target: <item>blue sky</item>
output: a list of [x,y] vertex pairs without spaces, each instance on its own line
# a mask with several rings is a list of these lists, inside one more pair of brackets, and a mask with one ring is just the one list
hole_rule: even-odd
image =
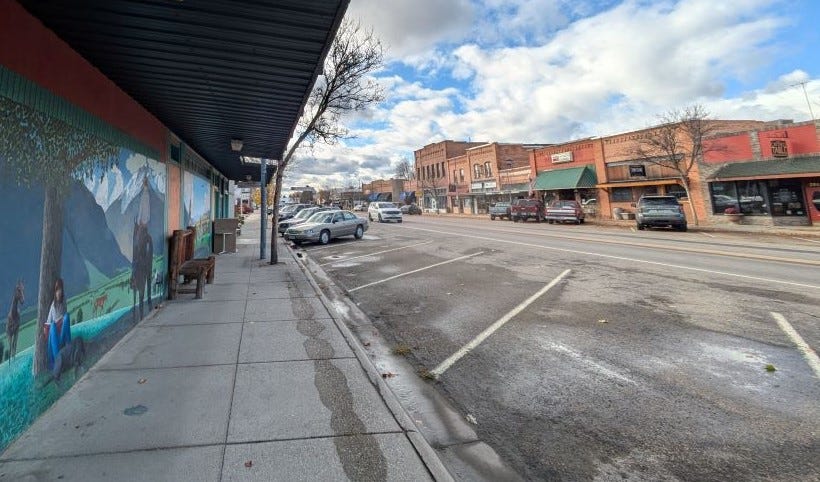
[[386,47],[386,69],[375,74],[385,89],[386,101],[359,116],[343,119],[357,138],[332,146],[320,146],[301,152],[289,175],[289,184],[336,187],[392,176],[396,162],[413,159],[413,150],[444,139],[519,143],[560,143],[583,137],[608,135],[651,126],[664,111],[700,103],[716,118],[772,120],[777,119],[810,120],[809,108],[799,83],[804,81],[815,116],[820,116],[820,28],[820,0],[666,0],[351,0],[347,15],[371,27]]

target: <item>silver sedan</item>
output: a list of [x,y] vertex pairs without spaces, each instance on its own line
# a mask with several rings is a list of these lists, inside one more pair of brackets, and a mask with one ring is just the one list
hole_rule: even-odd
[[349,211],[328,211],[314,214],[305,223],[286,229],[285,237],[297,244],[308,241],[317,242],[321,244],[326,244],[332,239],[344,236],[351,235],[360,240],[368,228],[368,220],[357,216]]

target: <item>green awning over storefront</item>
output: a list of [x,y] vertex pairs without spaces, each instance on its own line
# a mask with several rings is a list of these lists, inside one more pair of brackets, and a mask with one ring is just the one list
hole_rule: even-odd
[[534,183],[534,189],[544,191],[568,189],[593,188],[597,185],[597,178],[593,166],[584,166],[575,168],[561,169],[541,172],[537,177]]
[[820,157],[816,156],[811,157],[786,159],[782,160],[760,161],[731,163],[719,169],[712,177],[717,180],[745,178],[745,179],[756,178],[764,178],[772,176],[785,177],[783,176],[804,177],[820,176]]

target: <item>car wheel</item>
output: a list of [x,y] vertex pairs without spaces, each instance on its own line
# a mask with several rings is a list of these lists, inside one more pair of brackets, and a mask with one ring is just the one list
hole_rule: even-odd
[[636,226],[638,231],[639,230],[643,230],[645,229],[644,225],[643,225],[639,223]]
[[329,243],[330,239],[330,232],[327,230],[323,230],[320,234],[319,239],[319,243],[323,245],[325,245]]
[[493,214],[492,216],[491,214],[490,218],[493,222],[495,220],[495,216]]
[[397,219],[397,223],[402,223],[403,220],[399,219],[398,221]]
[[513,217],[511,218],[513,222],[517,223],[518,222],[518,218],[517,217]]
[[580,224],[584,224],[585,220],[586,219],[582,218],[580,219],[579,219],[578,223]]
[[300,240],[293,240],[293,243],[296,245],[301,245],[302,243],[302,241]]
[[383,223],[384,221],[381,214],[379,214],[378,217],[378,222]]
[[355,239],[362,239],[364,232],[363,226],[362,225],[358,225],[357,227],[354,235]]
[[680,226],[679,225],[678,230],[682,232],[686,232],[687,230],[687,226],[688,225],[684,224]]

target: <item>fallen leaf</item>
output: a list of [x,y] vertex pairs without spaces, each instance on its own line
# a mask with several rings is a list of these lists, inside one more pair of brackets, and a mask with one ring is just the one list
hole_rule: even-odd
[[247,469],[248,468],[252,467],[253,463],[252,460],[249,460],[244,463],[244,465]]
[[367,342],[363,342],[363,344],[365,347],[369,347],[371,344],[372,343],[365,341]]
[[472,424],[477,425],[477,421],[475,417],[471,414],[469,414],[465,417],[466,419],[466,420]]
[[391,372],[385,372],[387,373],[382,373],[381,377],[382,376],[384,378],[391,378],[396,376],[396,374]]
[[138,384],[143,384],[147,382],[147,379],[145,378],[141,378],[138,380]]

